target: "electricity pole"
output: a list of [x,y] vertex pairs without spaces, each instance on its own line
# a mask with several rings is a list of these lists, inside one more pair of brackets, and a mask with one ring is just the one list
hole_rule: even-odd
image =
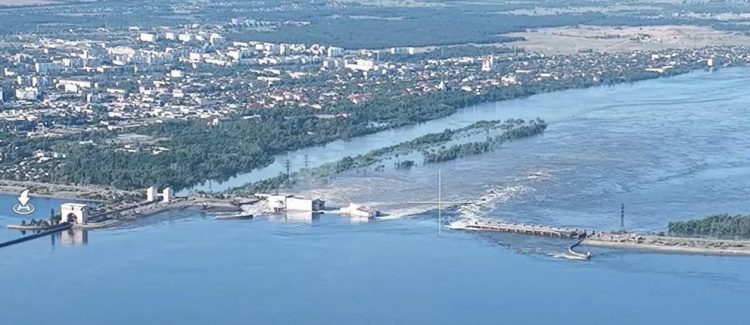
[[288,188],[290,185],[290,179],[291,163],[289,159],[286,159],[285,161],[286,177],[286,182]]
[[438,225],[439,235],[441,235],[442,223],[442,181],[441,170],[439,170],[438,173]]

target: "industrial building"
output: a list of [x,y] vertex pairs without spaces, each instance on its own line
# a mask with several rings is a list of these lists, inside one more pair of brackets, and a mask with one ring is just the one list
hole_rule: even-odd
[[300,197],[292,195],[278,194],[256,194],[257,197],[264,198],[267,200],[269,210],[276,212],[288,210],[291,211],[301,211],[318,212],[325,209],[325,201],[318,199],[312,199]]
[[286,209],[294,211],[310,211],[314,212],[324,210],[324,201],[317,199],[311,199],[293,196],[291,196],[286,198]]
[[340,209],[339,213],[353,217],[364,218],[372,218],[376,217],[380,215],[379,211],[371,208],[360,205],[355,204],[351,202],[348,207],[344,207]]
[[68,222],[80,224],[86,223],[88,216],[89,212],[88,208],[86,204],[72,203],[65,203],[61,205],[61,222]]
[[157,188],[154,186],[147,188],[147,201],[152,202],[157,201],[158,198],[161,197],[163,203],[170,203],[174,198],[174,191],[171,187],[167,187],[163,189],[161,193],[159,193]]

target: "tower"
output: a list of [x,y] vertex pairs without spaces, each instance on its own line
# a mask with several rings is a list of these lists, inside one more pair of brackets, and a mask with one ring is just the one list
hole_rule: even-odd
[[147,189],[147,200],[148,202],[152,202],[156,200],[156,194],[157,190],[156,187],[152,186],[148,188]]
[[167,187],[163,189],[162,194],[162,202],[166,203],[170,203],[174,196],[174,191],[171,187]]

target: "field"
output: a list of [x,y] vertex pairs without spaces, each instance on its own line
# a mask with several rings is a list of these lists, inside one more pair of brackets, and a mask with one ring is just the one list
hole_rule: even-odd
[[745,45],[750,44],[750,37],[739,33],[715,30],[708,27],[667,25],[667,26],[618,27],[608,26],[587,26],[547,28],[507,34],[505,36],[516,36],[525,37],[525,41],[510,42],[506,44],[544,53],[551,54],[563,54],[589,50],[600,52],[612,52],[642,50],[659,50],[681,48],[699,48],[709,46],[734,45]]

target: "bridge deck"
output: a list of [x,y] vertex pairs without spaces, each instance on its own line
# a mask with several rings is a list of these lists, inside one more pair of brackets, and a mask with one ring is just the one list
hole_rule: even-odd
[[470,230],[506,232],[526,234],[554,237],[573,238],[582,238],[586,236],[586,231],[584,230],[556,227],[509,223],[503,222],[481,221],[476,221],[462,225],[462,229]]

